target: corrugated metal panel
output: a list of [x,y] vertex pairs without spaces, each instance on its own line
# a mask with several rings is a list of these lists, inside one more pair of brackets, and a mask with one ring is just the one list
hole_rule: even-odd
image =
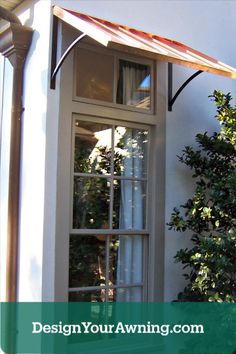
[[53,10],[54,15],[86,34],[103,45],[111,48],[120,49],[124,51],[133,53],[151,58],[162,60],[213,73],[225,76],[232,78],[236,78],[236,69],[194,49],[176,41],[165,38],[122,25],[68,10],[55,6]]

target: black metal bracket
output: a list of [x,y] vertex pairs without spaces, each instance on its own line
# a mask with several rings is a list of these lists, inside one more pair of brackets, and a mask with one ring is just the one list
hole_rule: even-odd
[[57,49],[58,29],[58,18],[55,16],[53,16],[53,24],[52,41],[52,45],[51,66],[51,76],[50,87],[51,89],[55,89],[56,85],[56,76],[63,63],[69,54],[72,50],[86,35],[87,34],[83,33],[73,41],[65,51],[59,60],[58,63],[56,62],[57,58]]
[[185,81],[177,91],[174,96],[172,91],[173,89],[173,65],[172,63],[168,63],[168,111],[172,111],[172,108],[174,103],[179,95],[188,84],[196,77],[204,71],[202,71],[200,70],[196,72]]

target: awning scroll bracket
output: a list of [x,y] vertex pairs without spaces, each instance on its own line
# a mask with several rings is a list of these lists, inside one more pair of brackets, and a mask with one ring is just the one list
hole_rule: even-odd
[[172,63],[168,63],[168,111],[172,111],[172,109],[173,105],[177,98],[186,86],[196,77],[204,71],[200,70],[199,70],[189,77],[181,86],[176,92],[174,96],[173,95],[172,88],[173,90],[173,65]]
[[59,60],[57,64],[56,62],[57,56],[57,47],[58,27],[58,18],[55,16],[53,16],[53,27],[52,42],[52,46],[51,67],[51,74],[50,87],[51,89],[55,89],[56,85],[56,76],[63,63],[69,54],[72,50],[86,35],[87,34],[83,33],[74,40],[65,51]]

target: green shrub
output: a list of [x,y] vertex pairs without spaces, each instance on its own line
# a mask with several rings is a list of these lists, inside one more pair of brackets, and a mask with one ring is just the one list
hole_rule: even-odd
[[196,141],[199,147],[197,150],[189,146],[185,147],[179,160],[190,168],[193,172],[192,176],[195,181],[195,190],[192,198],[179,208],[174,208],[169,225],[171,229],[181,232],[188,230],[192,232],[192,247],[179,250],[175,257],[176,262],[180,262],[188,271],[184,275],[187,280],[187,286],[178,296],[178,301],[193,301],[236,302],[236,296],[236,107],[231,104],[232,96],[215,90],[212,96],[217,108],[216,118],[220,124],[220,131],[210,136],[206,133],[196,135]]

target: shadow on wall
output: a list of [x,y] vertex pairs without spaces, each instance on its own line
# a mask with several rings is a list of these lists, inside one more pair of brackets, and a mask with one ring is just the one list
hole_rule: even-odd
[[28,2],[28,4],[25,4],[25,1],[19,6],[16,12],[16,14],[20,19],[23,25],[30,27],[34,27],[33,26],[35,11],[35,5],[41,0],[34,0],[31,5],[30,7]]

